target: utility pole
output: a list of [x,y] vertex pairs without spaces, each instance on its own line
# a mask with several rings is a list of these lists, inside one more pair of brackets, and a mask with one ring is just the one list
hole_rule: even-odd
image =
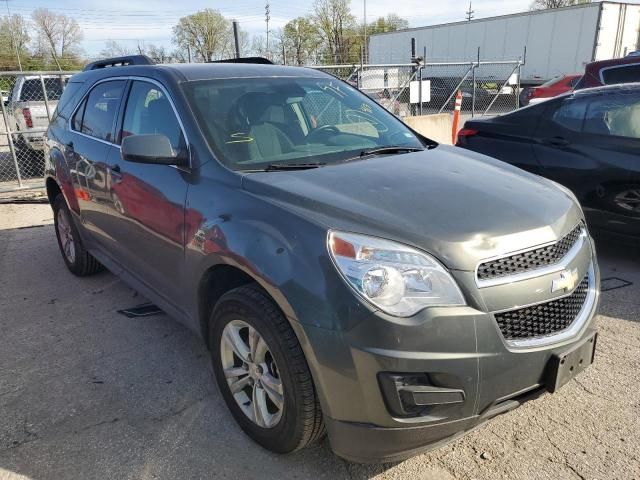
[[368,63],[367,56],[368,52],[367,43],[367,4],[366,0],[364,0],[364,42],[363,59],[363,63]]
[[240,46],[239,41],[238,22],[235,20],[233,20],[233,29],[235,44],[235,52],[236,58],[240,58]]
[[266,2],[265,11],[266,33],[266,44],[267,58],[269,58],[270,57],[269,52],[269,35],[270,31],[269,31],[270,11],[270,5],[268,1]]
[[466,13],[466,19],[467,21],[471,21],[474,17],[474,10],[472,10],[472,3],[470,0],[469,4],[469,8],[467,12]]
[[15,36],[14,27],[9,7],[8,0],[5,0],[5,5],[6,3],[8,25],[10,29],[11,41],[13,44],[15,51],[20,72],[23,71],[17,43]]

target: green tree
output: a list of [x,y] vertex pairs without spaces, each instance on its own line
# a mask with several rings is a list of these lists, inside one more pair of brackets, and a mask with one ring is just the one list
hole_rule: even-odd
[[182,50],[190,49],[194,60],[204,62],[233,56],[234,46],[231,22],[222,15],[218,10],[206,9],[181,18],[178,23],[173,29],[174,43]]
[[393,13],[388,15],[385,17],[380,17],[371,23],[367,25],[367,35],[390,32],[409,28],[409,21]]
[[325,49],[328,60],[336,64],[349,63],[350,59],[350,52],[355,41],[357,41],[356,26],[355,17],[352,15],[350,7],[350,0],[316,0],[313,9],[314,13],[313,18],[318,30],[324,36]]
[[303,65],[307,64],[320,43],[319,31],[311,18],[299,17],[285,24],[282,34],[282,41],[284,45],[288,63],[299,65]]

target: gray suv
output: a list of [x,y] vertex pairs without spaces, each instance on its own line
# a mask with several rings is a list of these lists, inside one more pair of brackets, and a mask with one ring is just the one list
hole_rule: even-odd
[[143,56],[97,61],[69,80],[47,134],[47,191],[53,208],[57,238],[66,266],[76,275],[92,275],[104,266],[203,338],[210,350],[215,378],[232,415],[251,438],[271,451],[287,453],[309,445],[327,434],[335,453],[356,462],[395,461],[444,443],[546,391],[553,392],[593,362],[596,337],[593,325],[599,294],[599,273],[592,242],[576,197],[557,184],[474,152],[437,144],[417,134],[367,96],[334,77],[316,70],[272,65],[258,59],[225,63],[154,65]]

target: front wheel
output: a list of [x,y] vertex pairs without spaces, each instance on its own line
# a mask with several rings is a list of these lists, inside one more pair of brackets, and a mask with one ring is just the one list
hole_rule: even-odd
[[257,285],[238,287],[224,295],[217,304],[212,314],[210,324],[210,341],[213,367],[217,382],[228,407],[241,428],[255,441],[267,449],[279,453],[287,453],[303,448],[321,438],[325,432],[321,410],[309,368],[299,343],[289,323],[271,299]]

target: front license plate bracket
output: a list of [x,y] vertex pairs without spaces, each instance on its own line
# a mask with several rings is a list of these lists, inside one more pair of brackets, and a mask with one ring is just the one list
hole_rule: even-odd
[[565,351],[558,354],[554,354],[548,362],[545,382],[547,390],[552,393],[556,391],[593,363],[596,348],[597,332],[593,332],[591,335],[578,344]]

